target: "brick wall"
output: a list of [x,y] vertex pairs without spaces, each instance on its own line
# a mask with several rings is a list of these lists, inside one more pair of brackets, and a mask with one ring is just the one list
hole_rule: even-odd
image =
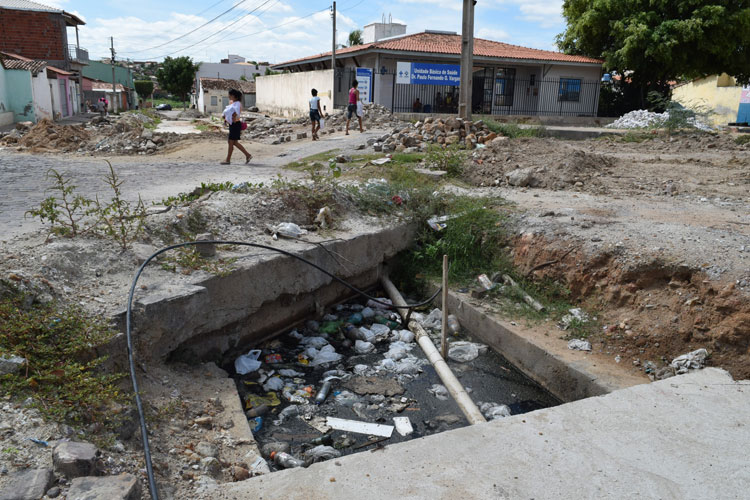
[[0,50],[15,53],[29,58],[53,61],[66,61],[65,53],[67,42],[65,23],[61,14],[42,12],[0,9]]

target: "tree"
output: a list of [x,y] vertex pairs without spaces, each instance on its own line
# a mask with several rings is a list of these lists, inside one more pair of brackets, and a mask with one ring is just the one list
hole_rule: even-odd
[[169,92],[181,97],[185,109],[186,107],[187,95],[190,91],[194,83],[195,73],[199,70],[199,65],[193,63],[192,59],[186,56],[182,56],[176,58],[166,57],[156,75],[160,86]]
[[134,85],[135,89],[139,97],[142,103],[144,99],[152,94],[154,89],[154,83],[150,80],[135,80]]
[[362,45],[363,41],[362,34],[363,36],[362,30],[356,29],[349,33],[348,42],[349,46]]
[[604,59],[606,69],[627,76],[627,83],[636,87],[641,106],[645,104],[648,90],[668,91],[670,82],[682,78],[693,78],[726,72],[742,83],[750,82],[750,0],[634,0],[622,1],[600,0],[564,0],[563,13],[568,25],[565,32],[557,36],[557,44],[565,53],[591,56]]

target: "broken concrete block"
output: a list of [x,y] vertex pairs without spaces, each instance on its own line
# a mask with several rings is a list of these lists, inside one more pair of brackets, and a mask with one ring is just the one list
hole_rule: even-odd
[[[212,257],[216,255],[216,246],[213,244],[201,244],[195,246],[199,254],[203,257]],[[196,241],[210,241],[215,239],[212,233],[203,233],[196,236]]]
[[217,446],[211,443],[204,441],[200,441],[195,447],[195,452],[203,457],[214,457],[218,456],[218,450]]
[[509,185],[520,187],[525,187],[530,185],[534,181],[534,177],[531,169],[529,167],[525,169],[518,169],[506,174],[506,177]]
[[53,471],[50,469],[28,469],[26,470],[14,472],[10,477],[5,488],[0,493],[0,500],[37,500],[43,497],[54,481]]
[[487,295],[488,292],[489,291],[483,288],[478,287],[474,288],[470,291],[470,297],[480,299]]
[[5,355],[0,355],[0,375],[13,374],[18,372],[26,363],[26,359],[22,357],[17,356]]
[[70,479],[93,474],[95,469],[95,464],[97,456],[97,448],[92,444],[85,442],[62,441],[53,449],[53,464],[55,472]]
[[220,477],[222,472],[222,467],[220,462],[214,457],[206,457],[201,459],[200,464],[201,469],[210,476],[214,478]]
[[141,487],[140,483],[136,477],[130,474],[122,474],[117,476],[93,477],[80,477],[73,480],[67,495],[67,500],[99,500],[103,499],[112,500],[140,500],[141,496]]

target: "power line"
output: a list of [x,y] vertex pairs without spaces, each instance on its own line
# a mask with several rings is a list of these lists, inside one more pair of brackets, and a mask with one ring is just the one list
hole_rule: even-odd
[[[210,47],[218,43],[225,41],[229,41],[228,37],[232,36],[233,32],[229,32],[222,37],[218,40],[211,43],[203,47]],[[269,5],[262,11],[257,14],[256,18],[260,18],[260,16],[269,11],[279,0],[276,0],[275,2]],[[243,27],[239,27],[236,29],[240,29]]]
[[186,33],[168,41],[158,45],[149,48],[131,51],[128,53],[137,53],[146,52],[158,48],[162,47],[169,44],[181,39],[197,31],[218,19],[219,18],[238,7],[240,5],[246,2],[248,0],[241,0],[235,4],[231,7],[215,17],[205,23],[190,31]]
[[[252,36],[271,31],[284,26],[298,22],[313,16],[319,13],[328,11],[330,9],[327,7],[325,8],[311,13],[305,16],[297,18],[292,20],[260,31],[237,37],[233,38],[226,39],[225,41],[233,41],[246,38]],[[214,45],[211,44],[207,46]]]
[[[272,1],[272,0],[265,0],[262,4],[255,8],[251,10],[247,13],[228,25],[223,28],[200,40],[190,45],[169,53],[164,55],[153,58],[153,59],[157,59],[166,57],[184,51],[202,43],[207,40],[213,37],[226,30],[238,22],[259,9],[260,8],[265,5]],[[279,0],[273,0],[274,2]]]

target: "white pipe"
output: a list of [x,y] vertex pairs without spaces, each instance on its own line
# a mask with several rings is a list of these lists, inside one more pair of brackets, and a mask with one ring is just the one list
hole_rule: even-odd
[[[415,335],[418,343],[433,366],[447,389],[452,396],[470,424],[484,423],[486,420],[440,354],[427,333],[417,321],[411,320],[407,326]],[[408,310],[400,307],[407,304],[397,289],[387,276],[381,276],[381,283],[393,302],[401,316],[405,321]]]

